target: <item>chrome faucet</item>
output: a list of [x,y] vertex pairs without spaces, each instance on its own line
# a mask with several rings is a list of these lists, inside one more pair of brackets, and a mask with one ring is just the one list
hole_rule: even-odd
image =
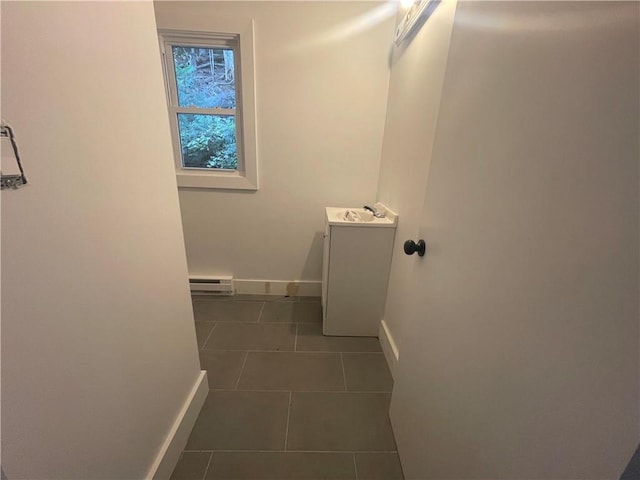
[[366,205],[363,207],[365,211],[366,210],[370,211],[376,218],[384,218],[385,216],[385,212],[381,211],[379,211],[374,207],[368,206]]

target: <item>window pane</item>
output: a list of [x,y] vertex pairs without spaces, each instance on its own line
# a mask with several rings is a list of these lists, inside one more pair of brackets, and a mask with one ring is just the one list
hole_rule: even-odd
[[215,108],[236,108],[235,89],[234,52],[230,49],[181,46],[172,46],[177,87],[178,105],[184,107]]
[[183,168],[209,168],[237,170],[238,165],[237,158],[235,123],[235,116],[193,114],[183,114],[179,113],[178,118]]

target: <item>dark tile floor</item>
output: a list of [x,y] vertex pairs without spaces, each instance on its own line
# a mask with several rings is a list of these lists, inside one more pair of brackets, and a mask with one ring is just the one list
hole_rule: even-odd
[[297,298],[250,296],[220,297],[202,295],[193,297],[196,330],[202,368],[208,371],[210,391],[171,480],[255,479],[294,480],[394,480],[403,478],[388,414],[392,380],[378,340],[374,338],[340,337],[324,337],[322,333],[320,300],[314,297]]

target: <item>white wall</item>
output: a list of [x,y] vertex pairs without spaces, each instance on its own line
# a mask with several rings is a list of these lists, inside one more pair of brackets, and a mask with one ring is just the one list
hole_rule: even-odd
[[14,128],[29,183],[18,191],[2,191],[2,466],[9,479],[66,478],[144,478],[200,372],[187,281],[187,274],[152,3],[143,2],[2,2],[2,115]]
[[444,76],[455,9],[454,1],[440,4],[412,39],[393,49],[392,64],[379,184],[378,200],[386,204],[399,214],[399,219],[391,267],[388,292],[384,318],[389,333],[400,350],[402,340],[402,321],[406,315],[405,295],[409,286],[409,277],[416,259],[403,254],[402,244],[408,239],[416,240],[429,169]]
[[638,242],[639,102],[640,15],[638,2],[460,2],[456,9],[420,229],[432,251],[422,259],[413,259],[410,288],[403,298],[409,305],[391,405],[391,416],[406,479],[457,478],[617,479],[639,441],[638,414]]
[[190,189],[179,190],[189,269],[191,274],[230,274],[243,279],[321,280],[323,206],[360,206],[375,200],[376,196],[389,73],[388,56],[394,27],[395,3],[370,2],[155,2],[158,28],[210,30],[208,18],[231,16],[255,19],[255,43],[259,171],[260,189],[256,193]]

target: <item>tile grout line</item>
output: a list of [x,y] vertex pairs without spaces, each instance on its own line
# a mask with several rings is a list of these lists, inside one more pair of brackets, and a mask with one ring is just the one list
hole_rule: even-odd
[[290,419],[291,405],[292,395],[292,391],[289,391],[288,409],[286,426],[285,435],[284,451],[286,452],[287,451],[289,423]]
[[238,391],[239,384],[247,361],[248,355],[249,352],[245,352],[243,361],[238,378],[235,385],[234,391]]
[[258,319],[256,323],[261,323],[261,318],[266,304],[267,303],[263,301],[262,304],[258,317]]
[[203,343],[202,347],[198,350],[204,350],[206,345],[211,337],[213,333],[217,327],[218,323],[214,323],[213,327],[211,331],[204,342]]
[[356,394],[373,394],[380,395],[384,394],[389,395],[393,394],[391,390],[355,390],[351,391],[339,390],[309,390],[299,389],[293,390],[276,388],[272,389],[262,388],[246,388],[242,389],[228,388],[210,388],[209,391],[222,392],[242,392],[265,393],[286,393],[290,392],[303,393],[338,393],[345,394],[343,393]]
[[[398,454],[397,450],[289,450],[286,453],[303,453],[344,454]],[[219,449],[215,450],[184,450],[184,453],[260,453],[285,453],[285,451],[283,450],[266,450],[252,449],[246,450]]]
[[356,453],[354,452],[352,452],[353,460],[355,475],[355,480],[359,480],[357,466],[356,457]]
[[347,392],[348,390],[347,384],[345,367],[344,365],[343,352],[340,352],[340,356],[342,369],[343,378],[344,386],[344,391]]
[[[282,350],[270,350],[248,349],[226,349],[221,348],[217,349],[210,349],[207,351],[228,352],[238,352],[261,353],[286,354],[298,353],[303,354],[308,354],[331,355],[333,356],[338,355],[342,352],[338,351],[304,351]],[[346,353],[354,353],[358,354],[367,353],[369,352],[343,352]]]
[[[222,323],[229,324],[256,324],[258,323],[266,325],[279,325],[283,324],[288,325],[298,324],[305,325],[319,325],[321,322],[313,321],[278,321],[274,320],[264,321],[234,320],[194,320],[195,323],[200,324]],[[376,338],[374,337],[356,337],[359,338]],[[355,337],[349,337],[352,338],[357,338]]]
[[296,331],[294,341],[294,350],[292,351],[296,352],[297,351],[297,347],[298,329],[299,327],[297,323],[296,324]]
[[[332,354],[338,354],[342,352],[336,351],[324,351],[302,350],[266,350],[246,349],[211,348],[201,349],[199,350],[205,350],[211,352],[238,352],[261,353],[272,353],[276,354],[285,353],[315,354],[321,354],[325,355]],[[355,353],[360,354],[369,352],[344,352],[347,353]]]
[[205,480],[211,463],[214,455],[214,453],[212,450],[210,453],[209,459],[203,474],[202,480]]

